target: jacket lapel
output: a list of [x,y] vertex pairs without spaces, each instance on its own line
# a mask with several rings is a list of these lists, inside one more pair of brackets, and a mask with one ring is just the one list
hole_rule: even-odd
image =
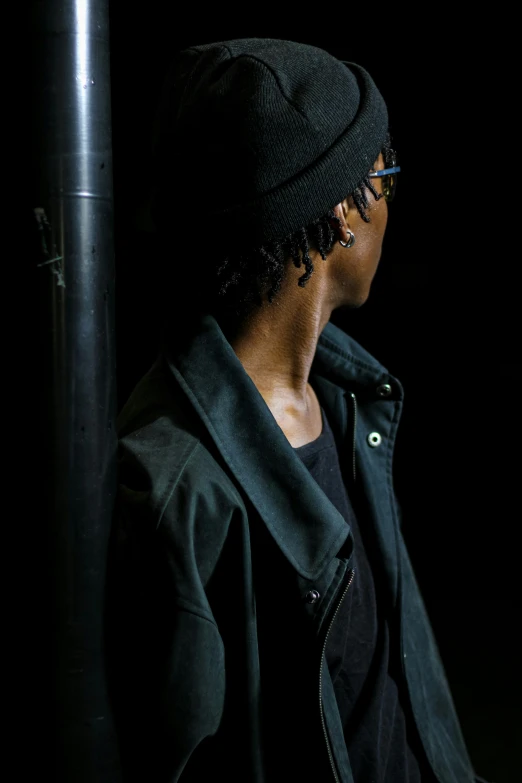
[[295,453],[255,385],[244,369],[213,316],[207,314],[202,317],[200,328],[172,355],[165,356],[171,371],[201,418],[226,463],[258,512],[281,550],[299,574],[308,579],[316,578],[340,548],[350,532],[345,520],[318,486]]
[[[258,512],[281,550],[299,574],[306,579],[316,579],[349,536],[349,525],[318,486],[295,453],[255,385],[244,369],[216,320],[210,313],[201,317],[196,328],[173,349],[168,350],[165,357],[169,368],[203,422],[224,460]],[[364,374],[364,359],[371,361],[374,376],[386,373],[366,352],[330,322],[323,330],[312,368],[311,380],[315,379],[321,401],[326,407],[339,443],[346,436],[347,424],[345,389],[350,386],[358,387]],[[353,355],[349,349],[357,345],[359,357]]]

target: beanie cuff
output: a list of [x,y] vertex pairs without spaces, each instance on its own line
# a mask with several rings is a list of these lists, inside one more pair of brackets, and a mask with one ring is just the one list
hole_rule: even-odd
[[252,246],[283,238],[319,218],[342,201],[356,189],[368,174],[383,146],[388,129],[388,115],[385,103],[369,74],[360,65],[343,61],[356,77],[359,84],[362,101],[355,119],[341,136],[315,161],[290,179],[251,201],[217,211],[211,211],[208,216],[216,232],[239,237]]

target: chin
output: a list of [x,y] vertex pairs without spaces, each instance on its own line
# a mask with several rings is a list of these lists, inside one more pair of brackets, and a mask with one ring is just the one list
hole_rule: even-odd
[[356,310],[362,307],[368,299],[363,299],[365,300],[360,300],[348,302],[349,303],[344,303],[337,308],[335,308],[336,311],[345,312]]
[[357,295],[352,295],[350,301],[344,302],[340,309],[352,310],[361,308],[368,300],[370,294],[370,290],[368,289],[364,291],[358,292],[357,291]]

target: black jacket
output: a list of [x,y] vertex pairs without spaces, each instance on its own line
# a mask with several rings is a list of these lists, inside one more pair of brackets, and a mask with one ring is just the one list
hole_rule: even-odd
[[[161,356],[137,386],[120,415],[120,487],[110,572],[109,676],[126,781],[155,782],[222,780],[268,783],[279,781],[354,781],[333,690],[324,656],[325,638],[351,574],[352,539],[349,527],[300,461],[214,319],[206,314],[191,335]],[[392,482],[392,456],[404,398],[401,383],[344,332],[329,322],[320,337],[309,379],[333,429],[345,482],[358,513],[365,516],[380,557],[379,579],[386,597],[386,606],[414,720],[428,759],[439,783],[475,783],[476,777],[467,752],[441,661],[401,532],[400,513]]]

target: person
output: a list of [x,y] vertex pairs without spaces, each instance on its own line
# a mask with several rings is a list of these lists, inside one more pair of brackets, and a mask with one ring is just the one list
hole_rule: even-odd
[[403,404],[402,384],[357,342],[329,320],[334,310],[359,308],[368,300],[400,171],[392,145],[386,104],[366,69],[312,46],[283,40],[245,39],[190,47],[177,56],[162,97],[156,134],[153,213],[162,249],[159,255],[165,324],[158,359],[135,388],[119,416],[119,491],[109,572],[108,677],[125,780],[169,783],[207,780],[414,783],[470,783],[479,780],[470,761],[441,660],[401,531],[401,512],[393,485],[393,452]]

